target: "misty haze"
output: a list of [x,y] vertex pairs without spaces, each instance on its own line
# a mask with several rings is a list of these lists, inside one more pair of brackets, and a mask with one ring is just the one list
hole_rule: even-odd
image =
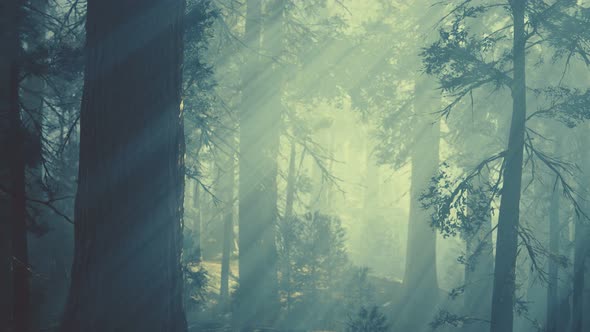
[[191,332],[195,331],[340,332],[590,332],[590,0],[0,0],[0,332]]

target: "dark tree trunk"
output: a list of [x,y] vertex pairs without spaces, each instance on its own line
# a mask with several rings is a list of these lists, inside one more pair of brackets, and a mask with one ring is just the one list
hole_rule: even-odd
[[[559,271],[557,262],[553,259],[549,257],[547,295],[546,320],[546,332],[558,332],[558,316],[560,307],[560,303],[558,295],[558,275]],[[559,216],[560,202],[559,190],[558,186],[552,187],[552,190],[549,211],[549,252],[558,257],[560,253],[560,220]]]
[[581,217],[576,221],[574,245],[574,264],[573,287],[572,312],[572,332],[584,332],[584,322],[587,309],[586,308],[585,297],[584,293],[587,286],[585,285],[586,269],[586,262],[588,258],[588,242],[590,238],[590,233],[588,230],[588,226],[584,224],[586,221]]
[[19,30],[22,19],[24,1],[3,1],[0,5],[0,43],[3,48],[0,54],[0,156],[0,223],[0,262],[2,270],[0,277],[0,312],[0,327],[8,329],[12,319],[12,329],[17,332],[23,332],[28,331],[29,317],[29,280],[25,194],[24,129],[21,120],[19,101],[19,78],[20,70],[19,57],[21,52]]
[[[587,262],[590,254],[590,227],[587,219],[583,216],[579,216],[575,222],[574,249],[573,283],[572,304],[572,309],[571,332],[582,332],[586,331],[585,320],[588,309],[584,294],[587,288],[586,279]],[[582,150],[580,157],[583,171],[583,177],[580,183],[580,192],[585,193],[590,184],[590,154],[588,151],[588,146],[589,140],[586,133],[581,133],[580,145]],[[590,207],[587,201],[589,198],[587,194],[584,198],[584,211],[587,215]]]
[[[58,244],[62,244],[62,239],[56,237],[56,229],[49,229],[47,234],[38,237],[39,230],[45,231],[47,227],[47,209],[42,205],[29,202],[27,206],[28,217],[34,234],[30,234],[28,240],[28,250],[30,264],[35,271],[35,277],[31,278],[31,297],[30,328],[34,331],[39,331],[41,327],[52,323],[49,316],[57,311],[55,300],[60,298],[60,294],[51,291],[58,290],[64,290],[59,286],[67,282],[61,276],[57,279],[51,267],[51,262],[54,258],[53,248]],[[27,163],[26,176],[26,196],[34,199],[44,201],[46,197],[43,180],[42,150],[43,146],[43,116],[45,81],[42,77],[32,73],[26,73],[26,77],[21,84],[21,104],[24,109],[23,116],[23,123],[28,132],[27,146],[25,150]],[[47,13],[48,0],[29,0],[28,4],[29,10],[25,24],[28,28],[25,39],[28,54],[36,54],[43,45],[45,34],[45,20]],[[35,61],[42,61],[45,59],[35,59]]]
[[514,23],[513,56],[514,74],[512,92],[513,108],[510,132],[505,162],[503,185],[497,232],[496,253],[492,302],[491,332],[511,332],[513,328],[513,311],[515,296],[515,274],[518,243],[519,211],[521,192],[524,139],[525,128],[526,108],[525,45],[526,44],[525,17],[526,0],[510,0]]
[[89,0],[87,5],[85,78],[80,121],[80,155],[78,187],[75,209],[75,251],[70,292],[62,324],[62,332],[140,331],[145,332],[183,332],[187,330],[182,304],[181,246],[184,184],[184,141],[180,93],[183,44],[183,21],[185,5],[184,0]]

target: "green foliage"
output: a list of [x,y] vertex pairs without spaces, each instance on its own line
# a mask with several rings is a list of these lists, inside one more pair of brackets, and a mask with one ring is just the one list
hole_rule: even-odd
[[427,191],[421,195],[420,200],[425,209],[433,209],[431,224],[434,228],[438,229],[444,237],[460,235],[464,238],[470,238],[480,227],[482,222],[486,222],[493,211],[491,204],[493,198],[497,191],[489,183],[485,182],[481,185],[477,186],[473,183],[480,175],[469,178],[464,178],[454,179],[451,175],[448,163],[443,163],[440,168],[438,175],[432,178]]
[[342,227],[340,219],[316,212],[294,217],[289,220],[283,220],[279,228],[280,237],[279,246],[279,253],[282,269],[281,273],[283,277],[281,282],[284,292],[304,294],[296,301],[306,301],[316,297],[320,291],[334,288],[334,278],[340,276],[348,263],[348,258],[345,247],[345,232]]
[[188,263],[183,266],[185,300],[185,309],[188,311],[197,311],[202,308],[202,307],[207,300],[206,293],[206,289],[209,278],[207,271],[201,266],[196,265],[192,263]]
[[373,306],[370,310],[362,306],[356,317],[352,317],[348,320],[346,332],[381,332],[390,331],[389,327],[386,317],[379,310],[377,306]]
[[570,128],[573,128],[590,118],[590,89],[583,90],[559,86],[534,90],[538,98],[544,98],[550,101],[549,106],[541,109],[532,114],[537,115],[542,117],[555,119]]
[[[302,316],[306,317],[306,321],[302,323],[305,328],[315,328],[332,329],[339,325],[338,321],[343,317],[353,312],[361,306],[370,304],[373,299],[373,288],[368,279],[369,270],[365,268],[358,268],[351,265],[345,248],[346,235],[339,218],[316,212],[294,217],[289,220],[282,220],[278,229],[279,233],[280,285],[280,292],[285,300],[287,311],[287,320],[294,320]],[[295,324],[291,321],[287,324]]]

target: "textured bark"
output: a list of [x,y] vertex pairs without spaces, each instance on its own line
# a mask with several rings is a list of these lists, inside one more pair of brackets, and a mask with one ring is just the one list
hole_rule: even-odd
[[505,163],[502,194],[499,215],[497,235],[491,322],[491,332],[513,332],[513,309],[515,298],[515,273],[518,244],[519,211],[521,192],[526,105],[525,46],[526,42],[525,31],[525,16],[526,0],[511,0],[510,4],[514,22],[513,57],[514,74],[512,91],[513,107],[509,139]]
[[180,260],[184,185],[184,141],[180,94],[183,39],[182,19],[185,7],[184,0],[89,0],[87,5],[85,78],[80,119],[80,147],[79,182],[75,206],[75,251],[70,292],[62,324],[62,332],[142,331],[147,332],[183,332],[187,330],[182,304],[182,277]]

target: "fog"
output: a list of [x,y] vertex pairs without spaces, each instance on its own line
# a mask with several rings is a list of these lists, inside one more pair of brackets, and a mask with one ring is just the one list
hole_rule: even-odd
[[10,157],[0,164],[0,211],[7,221],[2,239],[3,279],[0,331],[351,331],[460,331],[465,332],[588,331],[590,232],[588,124],[590,117],[590,8],[585,0],[451,0],[445,1],[363,0],[190,0],[110,1],[32,1],[14,7],[20,18],[0,20],[0,28],[19,27],[2,38],[14,53],[1,59],[0,73],[18,102],[1,94],[3,154]]

